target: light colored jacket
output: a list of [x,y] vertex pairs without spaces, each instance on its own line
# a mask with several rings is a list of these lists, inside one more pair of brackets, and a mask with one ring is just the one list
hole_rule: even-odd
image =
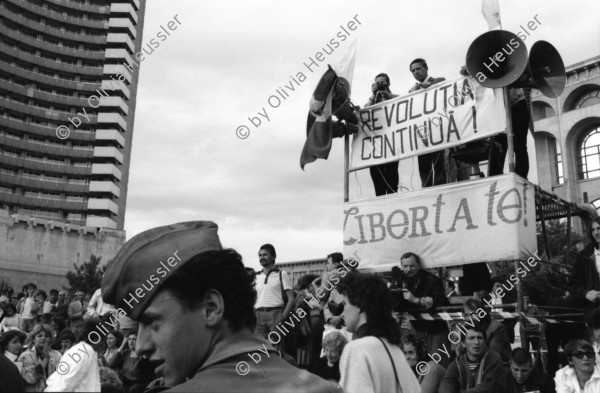
[[38,373],[37,366],[42,364],[41,363],[33,346],[25,351],[20,355],[18,360],[22,365],[21,374],[24,380],[25,390],[27,392],[41,392],[45,389],[48,376],[55,372],[61,356],[60,352],[53,350],[49,350],[49,355],[48,372]]
[[347,393],[387,393],[401,391],[401,392],[420,393],[421,389],[418,381],[399,346],[391,344],[383,339],[393,359],[400,386],[399,390],[396,380],[391,361],[382,343],[376,336],[366,336],[350,342],[344,348],[340,361],[340,384]]

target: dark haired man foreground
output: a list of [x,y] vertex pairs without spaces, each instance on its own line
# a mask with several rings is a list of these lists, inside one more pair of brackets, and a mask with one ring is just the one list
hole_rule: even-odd
[[532,392],[537,391],[541,393],[555,393],[555,382],[549,375],[542,370],[533,367],[531,356],[527,350],[523,348],[516,348],[512,351],[510,363],[510,368],[505,368],[505,372],[503,377],[499,379],[499,387],[498,391],[505,393],[511,393]]
[[125,244],[108,268],[102,282],[102,296],[105,302],[116,305],[118,313],[126,313],[139,324],[136,352],[145,357],[156,367],[155,371],[174,392],[342,392],[338,386],[290,365],[280,358],[270,343],[251,333],[256,321],[253,307],[256,297],[252,277],[247,274],[240,255],[232,249],[222,249],[217,233],[217,224],[205,221],[180,223],[152,229],[137,235]]
[[468,329],[466,334],[461,334],[461,344],[467,352],[451,363],[439,387],[439,393],[494,393],[498,382],[503,373],[502,361],[499,355],[494,351],[489,351],[485,343],[486,335],[480,326],[476,326]]

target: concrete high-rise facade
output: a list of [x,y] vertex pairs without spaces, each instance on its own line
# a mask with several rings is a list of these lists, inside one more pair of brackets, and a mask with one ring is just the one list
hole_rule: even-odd
[[135,55],[141,48],[145,6],[144,0],[83,0],[0,0],[0,208],[8,209],[11,215],[97,228],[123,229],[125,212],[139,68],[125,66],[135,64]]

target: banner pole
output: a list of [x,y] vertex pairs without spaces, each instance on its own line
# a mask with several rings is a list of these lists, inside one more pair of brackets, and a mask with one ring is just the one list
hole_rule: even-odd
[[344,202],[349,202],[349,134],[350,133],[346,132],[344,138]]
[[507,150],[506,154],[508,161],[508,169],[510,173],[515,173],[514,147],[513,132],[511,112],[510,87],[504,87],[503,90],[506,121],[507,146]]

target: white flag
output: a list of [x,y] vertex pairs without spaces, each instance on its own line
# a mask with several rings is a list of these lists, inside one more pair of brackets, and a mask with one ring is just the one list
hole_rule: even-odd
[[501,29],[501,24],[499,7],[498,0],[482,0],[482,12],[488,24],[490,30]]

